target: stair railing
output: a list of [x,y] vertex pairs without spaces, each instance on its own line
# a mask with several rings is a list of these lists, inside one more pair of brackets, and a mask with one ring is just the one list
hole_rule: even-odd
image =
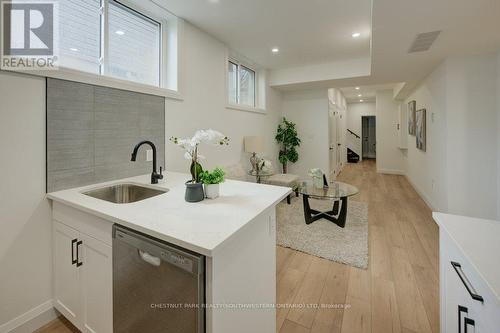
[[360,139],[360,136],[355,133],[349,129],[347,129],[348,132],[353,135],[357,138]]

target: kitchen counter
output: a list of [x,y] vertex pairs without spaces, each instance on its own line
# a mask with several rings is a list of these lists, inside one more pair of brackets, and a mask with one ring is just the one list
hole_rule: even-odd
[[[164,180],[154,185],[150,185],[150,175],[139,176],[88,186],[49,193],[48,198],[111,222],[113,222],[204,255],[209,257],[239,230],[266,210],[275,205],[291,193],[291,189],[247,182],[228,180],[220,185],[220,198],[212,200],[207,199],[198,203],[189,203],[184,200],[185,181],[191,177],[186,174],[171,172],[164,172]],[[167,193],[138,202],[125,204],[116,204],[84,195],[83,192],[119,183],[129,183],[169,189]]]
[[433,217],[441,229],[446,232],[456,245],[462,254],[471,264],[491,290],[500,305],[500,270],[498,266],[492,263],[500,252],[500,222],[469,217],[438,213],[433,213]]

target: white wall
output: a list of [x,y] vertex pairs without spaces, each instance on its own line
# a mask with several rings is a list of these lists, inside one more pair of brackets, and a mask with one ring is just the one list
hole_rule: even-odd
[[500,220],[500,144],[498,143],[500,139],[500,50],[497,55],[497,94],[496,92],[497,100],[497,131],[498,135],[497,142],[497,220]]
[[[49,203],[44,199],[45,189],[45,79],[37,77],[16,75],[0,72],[0,150],[3,154],[0,173],[0,210],[2,212],[0,242],[0,326],[51,299],[51,215]],[[208,156],[204,166],[226,165],[242,161],[248,163],[248,156],[243,153],[243,136],[248,135],[261,135],[265,138],[267,155],[276,158],[278,149],[274,141],[275,130],[281,117],[281,94],[267,87],[267,114],[263,114],[226,109],[225,84],[225,45],[187,23],[184,27],[182,78],[184,101],[166,100],[166,137],[192,135],[195,130],[202,128],[211,128],[219,130],[230,137],[232,143],[227,147],[202,147],[202,154]],[[168,170],[188,172],[189,163],[183,159],[183,151],[167,141],[166,150],[166,165]]]
[[418,108],[427,108],[427,152],[422,152],[414,148],[414,138],[410,136],[408,156],[406,163],[407,175],[416,188],[424,195],[434,209],[455,214],[486,218],[497,218],[499,184],[498,179],[498,121],[497,78],[498,54],[486,54],[478,56],[456,57],[448,59],[435,70],[417,89],[406,102],[416,99]]
[[225,75],[226,65],[225,61],[226,49],[223,44],[204,32],[191,25],[186,23],[184,27],[183,56],[182,76],[184,101],[166,100],[166,164],[168,170],[188,172],[189,164],[183,157],[184,152],[168,141],[171,136],[183,137],[192,135],[197,129],[212,128],[221,131],[231,139],[230,146],[221,147],[201,146],[201,154],[208,158],[202,162],[204,167],[211,168],[217,165],[224,166],[241,162],[249,168],[249,155],[243,152],[243,136],[258,135],[265,139],[266,147],[264,155],[276,163],[278,151],[274,138],[277,126],[281,118],[281,94],[273,89],[267,87],[267,114],[235,110],[226,108]]
[[496,155],[498,143],[496,120],[496,55],[491,54],[481,56],[447,59],[447,108],[448,112],[447,123],[448,129],[447,133],[448,193],[448,211],[458,214],[489,218],[496,218],[497,193],[496,178],[497,180]]
[[377,167],[377,172],[385,173],[404,174],[403,157],[403,153],[398,147],[399,139],[397,126],[399,119],[399,104],[393,100],[393,90],[383,90],[376,93],[376,137],[377,143],[376,147]]
[[20,315],[50,300],[52,295],[51,288],[51,214],[49,202],[45,198],[45,79],[0,72],[0,141],[2,156],[0,168],[0,228],[0,331],[7,328],[2,325]]
[[435,210],[446,212],[448,210],[447,193],[447,176],[446,169],[447,165],[446,150],[446,139],[447,135],[446,120],[446,66],[443,64],[436,69],[405,102],[405,106],[410,101],[415,100],[417,104],[417,110],[425,108],[427,117],[427,128],[426,153],[416,148],[416,137],[408,135],[408,146],[406,162],[406,174],[411,182],[418,191],[423,199]]
[[321,168],[325,174],[329,174],[329,142],[328,93],[326,89],[319,89],[317,90],[297,91],[284,93],[282,106],[283,114],[286,118],[296,123],[299,136],[302,141],[301,145],[298,150],[299,154],[299,161],[289,165],[289,173],[297,174],[306,180],[308,172],[311,168]]
[[365,102],[363,103],[351,103],[347,105],[347,129],[349,129],[361,137],[362,133],[362,123],[361,116],[375,116],[376,112],[375,103],[373,102]]

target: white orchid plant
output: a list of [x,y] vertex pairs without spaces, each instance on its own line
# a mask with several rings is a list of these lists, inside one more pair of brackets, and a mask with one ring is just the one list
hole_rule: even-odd
[[185,150],[184,156],[187,160],[191,160],[190,172],[192,177],[191,181],[196,183],[200,181],[200,176],[204,170],[198,160],[204,159],[206,158],[198,153],[198,146],[202,143],[224,146],[225,145],[229,145],[229,138],[221,133],[211,129],[196,131],[192,138],[183,138],[171,137],[170,141]]

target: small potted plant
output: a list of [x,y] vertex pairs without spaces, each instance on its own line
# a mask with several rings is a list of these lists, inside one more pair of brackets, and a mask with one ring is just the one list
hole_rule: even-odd
[[170,138],[170,141],[177,145],[185,150],[184,158],[191,160],[190,171],[192,179],[186,182],[185,200],[188,202],[198,202],[203,200],[205,196],[203,189],[203,185],[200,178],[203,172],[203,168],[199,162],[200,159],[204,159],[204,156],[198,154],[198,147],[202,142],[215,145],[229,145],[229,138],[217,131],[210,129],[206,130],[198,130],[193,137],[183,139],[175,137]]
[[218,167],[211,171],[205,171],[202,173],[200,178],[204,185],[205,191],[205,197],[209,199],[214,199],[219,197],[220,191],[220,183],[224,182],[224,178],[225,174],[224,170]]

